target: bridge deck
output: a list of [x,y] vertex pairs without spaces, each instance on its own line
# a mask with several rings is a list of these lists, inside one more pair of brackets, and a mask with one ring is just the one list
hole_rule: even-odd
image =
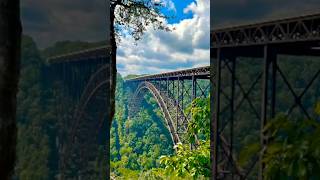
[[193,76],[199,79],[209,79],[210,75],[210,66],[203,66],[205,67],[200,67],[182,70],[175,71],[162,73],[158,74],[148,75],[142,76],[135,78],[127,79],[126,82],[141,81],[150,80],[154,80],[171,79],[169,80],[176,79],[192,79],[192,75]]
[[285,43],[302,42],[310,42],[320,40],[320,13],[318,12],[316,13],[294,17],[251,24],[235,26],[231,27],[221,28],[211,31],[211,48],[235,47],[246,46],[254,46],[268,44],[281,44]]
[[52,64],[54,63],[58,63],[72,61],[79,61],[84,60],[101,58],[105,58],[109,57],[108,52],[110,52],[110,47],[108,46],[102,46],[100,47],[92,48],[79,51],[77,51],[60,55],[51,57],[47,59],[48,63]]

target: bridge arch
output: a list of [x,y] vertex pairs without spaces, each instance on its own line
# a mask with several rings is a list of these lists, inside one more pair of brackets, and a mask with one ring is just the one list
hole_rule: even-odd
[[110,81],[109,79],[106,79],[106,76],[109,72],[110,66],[108,65],[104,65],[99,69],[91,76],[89,81],[82,94],[79,102],[73,116],[73,119],[75,119],[74,124],[72,127],[72,130],[76,129],[76,127],[79,123],[80,120],[83,115],[83,113],[82,113],[90,101],[94,96],[98,94],[101,89],[105,90],[106,92],[104,99],[106,102],[107,100],[106,94],[107,96],[108,92],[108,90],[107,86]]
[[[70,130],[66,133],[68,133],[68,138],[62,153],[62,161],[60,166],[64,174],[69,165],[67,164],[75,160],[71,157],[74,152],[79,153],[81,159],[82,157],[83,164],[81,165],[86,166],[90,159],[92,159],[96,156],[94,152],[83,152],[82,149],[98,149],[97,145],[103,145],[107,140],[106,132],[102,130],[105,129],[106,121],[109,113],[108,109],[109,103],[109,89],[110,79],[106,78],[110,71],[110,65],[106,64],[101,67],[95,72],[91,75],[71,116],[72,121],[70,125]],[[83,148],[78,149],[74,149],[74,147],[81,147]],[[88,146],[88,144],[93,147],[82,147],[83,146]],[[78,146],[74,145],[78,144]]]
[[[128,106],[132,106],[131,107],[136,105],[135,103],[137,99],[141,98],[141,94],[144,93],[144,89],[145,90],[149,91],[156,100],[159,107],[160,108],[169,131],[174,145],[182,141],[182,137],[179,135],[177,121],[175,124],[174,119],[176,115],[171,112],[170,111],[170,106],[176,106],[171,98],[167,96],[156,88],[156,86],[150,82],[146,81],[142,81],[138,86],[131,100],[131,104]],[[179,107],[178,114],[183,116],[185,117],[184,113],[183,112]],[[183,127],[179,128],[183,128],[186,132],[187,128],[188,127],[184,126]]]

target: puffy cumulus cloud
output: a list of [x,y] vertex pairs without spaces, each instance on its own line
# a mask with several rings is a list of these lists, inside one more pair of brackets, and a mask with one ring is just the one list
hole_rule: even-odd
[[119,44],[117,56],[118,70],[122,75],[135,74],[150,74],[201,66],[209,64],[210,58],[210,49],[209,51],[210,44],[209,40],[210,32],[210,13],[209,0],[197,0],[190,4],[184,9],[184,13],[192,13],[193,17],[189,19],[185,19],[175,24],[168,24],[168,26],[175,30],[168,32],[158,30],[154,30],[150,27],[140,41],[136,42],[131,38],[127,37],[122,39],[121,43]]

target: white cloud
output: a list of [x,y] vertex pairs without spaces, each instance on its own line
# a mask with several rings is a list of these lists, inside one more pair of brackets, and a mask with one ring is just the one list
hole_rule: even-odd
[[[210,13],[209,0],[195,0],[195,2],[191,3],[184,9],[184,13],[193,12],[193,18],[181,20],[179,23],[167,25],[175,29],[171,32],[166,32],[152,29],[151,27],[147,30],[143,38],[135,44],[133,38],[123,38],[118,48],[118,57],[117,55],[118,70],[122,75],[135,74],[151,74],[174,70],[194,67],[208,65],[210,60],[210,45],[209,41],[210,33]],[[163,0],[166,2],[173,2],[170,0]]]

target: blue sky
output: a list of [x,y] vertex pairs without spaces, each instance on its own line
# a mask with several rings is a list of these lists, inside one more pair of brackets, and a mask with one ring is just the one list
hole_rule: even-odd
[[172,18],[168,19],[168,23],[172,24],[173,23],[177,23],[181,20],[183,19],[192,18],[193,13],[185,13],[183,12],[184,8],[185,8],[192,2],[194,2],[194,0],[172,0],[173,4],[174,3],[176,11],[168,10],[169,9],[164,9],[163,12],[165,14],[171,15],[174,14],[174,18]]
[[209,43],[210,15],[210,0],[160,0],[165,4],[167,9],[162,10],[165,14],[170,16],[174,15],[174,18],[171,18],[165,21],[174,30],[171,32],[166,32],[158,30],[154,30],[149,27],[140,41],[136,42],[130,37],[124,37],[118,46],[117,63],[118,72],[124,76],[131,74],[151,74],[182,69],[209,65],[210,57]]

